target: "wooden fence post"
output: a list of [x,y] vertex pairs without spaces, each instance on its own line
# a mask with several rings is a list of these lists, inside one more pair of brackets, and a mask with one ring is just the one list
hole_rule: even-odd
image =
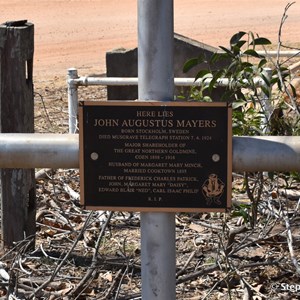
[[[0,25],[0,133],[34,133],[34,110],[33,87],[33,63],[34,41],[34,25],[25,21],[7,22],[4,24]],[[20,241],[27,237],[34,235],[36,231],[35,227],[36,201],[34,169],[0,169],[0,188],[1,210],[1,244],[2,248],[11,246],[16,242]]]

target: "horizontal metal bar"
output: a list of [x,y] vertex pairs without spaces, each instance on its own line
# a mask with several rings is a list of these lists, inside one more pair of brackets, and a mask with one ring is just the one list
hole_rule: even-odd
[[[83,86],[97,85],[112,86],[133,86],[138,85],[138,77],[80,77],[73,79],[68,79],[68,85]],[[208,86],[212,79],[210,78],[202,79],[198,79],[195,82],[195,78],[174,78],[174,84],[177,86],[191,86],[195,85],[195,86],[204,84]],[[219,78],[216,83],[219,86],[228,86],[231,81],[227,78]],[[254,82],[257,86],[261,86],[265,84],[262,78],[258,77],[254,77]],[[243,83],[247,83],[246,79]],[[240,83],[236,83],[237,85]]]
[[36,134],[2,133],[0,136],[0,168],[79,168],[79,142],[78,135],[74,134]]
[[300,171],[300,137],[296,136],[266,136],[262,137],[233,137],[233,171],[247,171],[251,172],[258,171]]
[[288,57],[292,56],[295,57],[300,56],[300,51],[295,50],[287,51],[278,51],[274,50],[272,51],[256,51],[258,54],[263,55],[267,57],[278,57],[276,56],[283,57]]
[[99,85],[110,86],[132,86],[138,85],[138,78],[136,77],[95,77],[81,76],[81,77],[74,79],[70,79],[68,80],[68,84],[73,84],[79,86]]
[[[9,134],[0,134],[0,168],[79,168],[79,138],[78,134],[26,134],[13,133]],[[291,137],[268,136],[264,137],[233,137],[233,171],[300,171],[300,137],[295,136]]]

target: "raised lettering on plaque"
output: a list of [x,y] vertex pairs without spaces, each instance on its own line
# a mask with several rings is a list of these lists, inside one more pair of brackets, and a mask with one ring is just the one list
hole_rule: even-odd
[[175,102],[146,102],[84,101],[80,102],[79,113],[81,204],[88,209],[96,209],[134,211],[154,211],[175,212],[224,211],[230,206],[231,194],[232,141],[231,126],[231,107],[225,103]]

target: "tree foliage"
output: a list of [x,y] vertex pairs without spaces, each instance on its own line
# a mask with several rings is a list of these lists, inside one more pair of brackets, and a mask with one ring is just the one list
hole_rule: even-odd
[[[214,53],[209,61],[205,61],[205,58],[201,56],[188,60],[183,67],[184,72],[196,69],[195,80],[195,85],[191,88],[190,99],[202,101],[212,101],[212,93],[219,85],[224,86],[224,91],[219,101],[227,101],[232,103],[233,111],[233,131],[234,135],[262,135],[266,134],[287,135],[295,135],[299,133],[299,113],[297,105],[293,105],[297,96],[295,87],[291,83],[292,74],[286,64],[287,63],[273,62],[266,48],[272,45],[269,39],[256,35],[252,32],[239,31],[230,38],[229,47],[220,46],[220,51]],[[226,62],[226,67],[221,69],[213,70],[211,66],[207,69],[197,70],[200,64],[204,62],[209,66],[221,61]],[[290,115],[290,110],[293,111],[291,119]],[[290,90],[290,94],[286,93]]]

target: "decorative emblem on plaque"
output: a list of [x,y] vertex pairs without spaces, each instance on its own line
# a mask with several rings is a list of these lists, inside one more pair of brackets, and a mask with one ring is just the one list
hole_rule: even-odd
[[225,184],[220,180],[216,174],[210,174],[208,178],[204,183],[202,186],[202,192],[206,200],[207,205],[216,204],[221,205],[220,198],[224,192]]

